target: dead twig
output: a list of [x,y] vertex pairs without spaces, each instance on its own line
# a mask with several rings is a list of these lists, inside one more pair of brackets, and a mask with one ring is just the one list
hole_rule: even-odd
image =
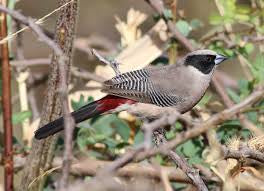
[[[74,160],[71,166],[70,170],[70,174],[74,176],[96,176],[97,172],[106,167],[112,163],[112,161],[106,161],[94,159],[87,158],[83,160]],[[116,171],[116,176],[125,177],[135,177],[139,175],[144,176],[151,178],[160,179],[160,174],[159,169],[156,169],[154,165],[148,164],[131,163],[120,168]],[[174,167],[166,166],[160,166],[160,170],[163,170],[167,175],[169,180],[172,181],[190,183],[190,179],[187,177],[183,171],[179,169],[175,169]],[[14,156],[14,164],[15,170],[19,171],[20,169],[24,167],[26,161],[25,157],[18,156]],[[52,168],[56,168],[58,172],[61,171],[61,168],[57,168],[62,166],[62,157],[54,157],[52,164]]]
[[237,160],[243,159],[250,158],[248,159],[253,159],[262,163],[264,163],[264,153],[260,152],[256,150],[254,150],[246,146],[243,146],[238,149],[240,150],[236,150],[225,147],[222,147],[223,153],[224,153],[224,157],[225,159],[230,158],[239,159]]
[[91,52],[99,61],[110,66],[114,71],[116,75],[120,75],[121,73],[119,69],[120,62],[119,64],[118,62],[114,60],[110,61],[106,59],[102,56],[94,49],[92,49]]
[[[11,61],[11,66],[18,67],[31,67],[38,66],[42,65],[49,66],[51,62],[51,59],[47,58],[35,58],[37,59],[33,59],[17,60]],[[92,80],[101,83],[105,81],[106,80],[102,77],[93,73],[87,71],[81,70],[80,69],[76,67],[72,67],[71,70],[71,74],[76,77],[79,78],[86,80]]]
[[58,57],[61,62],[64,62],[65,57],[64,56],[63,52],[57,44],[43,32],[39,25],[38,25],[34,22],[35,20],[29,17],[27,17],[23,15],[17,11],[13,10],[11,10],[1,5],[0,6],[0,12],[3,12],[9,15],[14,19],[18,21],[27,26],[35,32],[41,41],[47,44],[55,53]]
[[[202,191],[208,191],[208,190],[202,179],[199,174],[199,171],[190,166],[185,159],[181,157],[175,152],[171,150],[168,151],[167,154],[174,163],[189,177],[192,183],[192,184],[196,186],[197,190]],[[162,146],[167,144],[167,141],[165,136],[164,129],[160,128],[162,129],[155,130],[153,134],[155,142],[158,147],[162,147]],[[164,148],[163,152],[165,150]]]

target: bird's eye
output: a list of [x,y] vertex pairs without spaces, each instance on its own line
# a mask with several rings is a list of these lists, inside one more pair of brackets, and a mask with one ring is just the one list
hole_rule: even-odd
[[212,60],[212,58],[211,57],[207,57],[206,60],[207,62],[211,62]]

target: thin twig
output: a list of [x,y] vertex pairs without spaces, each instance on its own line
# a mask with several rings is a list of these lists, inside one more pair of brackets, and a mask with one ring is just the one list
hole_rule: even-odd
[[[76,176],[96,176],[97,172],[106,167],[113,162],[109,161],[87,158],[83,160],[75,160],[71,165],[70,171],[71,175]],[[158,169],[156,169],[154,165],[148,165],[137,163],[131,163],[120,168],[116,171],[116,176],[125,177],[135,177],[139,175],[154,178],[161,179]],[[180,182],[191,183],[189,178],[185,174],[182,170],[169,166],[160,166],[160,169],[167,173],[169,180],[174,181]],[[14,165],[16,172],[23,168],[26,163],[26,158],[19,155],[14,155]],[[54,157],[52,164],[52,168],[56,168],[58,172],[61,171],[62,163],[63,159],[60,157]]]
[[14,60],[10,62],[10,65],[16,67],[30,67],[37,66],[46,65],[50,65],[51,61],[51,59],[49,58],[38,58],[34,59],[30,59],[18,60]]
[[[75,0],[72,0],[62,5],[51,12],[50,12],[46,15],[41,18],[36,20],[35,23],[35,24],[39,25],[41,24],[48,18],[52,15],[56,13],[66,6],[69,6],[67,5],[71,3]],[[31,27],[27,25],[26,27],[22,28],[19,30],[9,35],[3,39],[0,40],[0,44],[2,44],[12,39],[17,35],[18,35],[22,32],[26,30],[31,28],[32,29]]]
[[102,77],[93,73],[86,71],[82,70],[82,71],[76,67],[72,67],[71,70],[71,74],[76,77],[79,78],[86,80],[91,80],[101,83],[102,83],[107,79],[105,79]]
[[[5,191],[12,191],[13,189],[13,172],[14,174],[13,165],[13,151],[12,138],[13,134],[12,129],[12,123],[11,118],[12,120],[11,89],[11,72],[9,62],[9,56],[8,43],[4,43],[1,47],[2,61],[2,96],[3,116],[4,138],[4,177]],[[7,21],[6,14],[1,13],[1,22],[0,37],[1,39],[7,36]],[[6,0],[1,0],[1,6],[5,8],[7,4]]]
[[121,73],[119,69],[119,65],[121,65],[116,61],[114,60],[110,61],[106,59],[102,56],[94,49],[92,49],[91,52],[99,61],[110,66],[114,71],[116,75],[120,75]]
[[32,29],[37,35],[41,41],[45,43],[52,49],[62,62],[64,62],[64,55],[62,51],[58,45],[50,38],[46,35],[40,27],[40,26],[36,24],[32,18],[28,17],[27,17],[23,15],[17,11],[13,10],[11,10],[1,5],[0,6],[0,12],[3,12],[11,16],[11,17]]
[[[31,67],[43,65],[46,66],[46,65],[50,65],[51,61],[51,59],[47,58],[35,58],[37,59],[33,59],[17,60],[11,61],[10,65],[12,66],[19,67]],[[101,83],[105,81],[105,80],[107,80],[102,77],[93,73],[87,71],[81,70],[80,69],[76,67],[72,67],[71,70],[71,74],[76,77],[79,78],[86,80],[92,80]]]
[[102,175],[107,174],[113,172],[119,168],[124,166],[133,160],[136,155],[140,152],[144,150],[144,145],[140,145],[142,146],[138,146],[137,148],[130,151],[124,154],[123,156],[116,160],[106,167],[100,172],[97,174]]
[[[173,21],[165,19],[166,22],[168,27],[174,38],[176,38],[184,47],[190,51],[196,50],[195,49],[190,41],[184,36],[180,33],[173,22]],[[144,0],[149,3],[153,9],[157,11],[164,19],[165,17],[164,12],[165,14],[165,9],[164,4],[162,0]]]
[[[208,190],[202,179],[199,174],[199,171],[190,166],[185,159],[181,157],[175,152],[171,150],[170,151],[166,153],[174,163],[190,178],[193,184],[194,185],[195,185],[198,191],[208,191]],[[160,147],[167,144],[167,141],[165,136],[164,129],[160,128],[153,133],[154,139],[157,146]]]

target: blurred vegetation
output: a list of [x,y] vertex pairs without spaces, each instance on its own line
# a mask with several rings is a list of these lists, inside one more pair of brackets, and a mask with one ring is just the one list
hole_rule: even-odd
[[[206,22],[210,23],[210,28],[207,32],[203,30],[204,23],[198,18],[187,20],[185,14],[174,16],[169,6],[165,13],[166,19],[175,19],[175,27],[197,47],[205,47],[211,49],[228,56],[233,60],[237,59],[244,71],[249,72],[249,76],[243,74],[244,77],[238,80],[238,89],[226,88],[228,95],[234,103],[238,103],[250,95],[255,88],[264,84],[264,47],[263,43],[264,31],[264,2],[261,0],[254,0],[241,4],[235,0],[216,0],[216,5],[220,11],[211,15]],[[88,120],[77,125],[74,134],[74,154],[79,157],[88,156],[97,159],[111,161],[115,159],[125,152],[128,148],[136,146],[143,142],[144,138],[143,133],[140,129],[142,121],[132,116],[132,120],[123,118],[118,114],[108,114]],[[206,162],[207,153],[211,150],[207,138],[205,134],[181,144],[175,148],[176,152],[187,158],[190,164],[199,164],[209,169],[212,164]],[[252,138],[253,133],[243,127],[238,119],[235,118],[220,124],[215,133],[220,144],[229,145],[234,136],[244,142]],[[246,118],[255,126],[264,131],[264,99],[251,108],[245,111]],[[206,114],[210,117],[215,111],[212,107],[213,103],[217,103],[221,108],[225,107],[212,91],[205,95],[193,112]],[[31,119],[32,115],[32,111],[14,112],[12,120],[14,125],[22,124],[27,119]],[[166,137],[170,140],[185,129],[181,123],[177,122],[174,126],[166,128]],[[71,106],[75,110],[92,101],[97,98],[85,95],[81,95],[78,101],[71,100]],[[154,157],[155,161],[162,165],[171,165],[167,157],[158,155]],[[20,141],[16,139],[14,143],[21,151],[27,152],[28,147]],[[152,63],[153,65],[160,64],[168,64],[168,59],[164,58],[159,58]],[[57,154],[60,155],[63,148],[63,139],[60,138],[57,145]],[[187,187],[185,184],[173,183],[174,190],[183,190]],[[200,39],[193,35],[197,31],[203,31],[204,35]],[[175,40],[171,39],[167,46],[167,49],[174,45]],[[53,190],[48,183],[44,191],[49,191]],[[182,51],[182,47],[179,45],[176,46],[177,51]],[[153,13],[153,21],[160,19]],[[213,183],[209,187],[214,188],[218,186]],[[53,176],[48,179],[48,182],[52,182]],[[0,94],[4,93],[0,85]],[[258,169],[263,176],[263,169]],[[193,118],[201,118],[199,115]]]

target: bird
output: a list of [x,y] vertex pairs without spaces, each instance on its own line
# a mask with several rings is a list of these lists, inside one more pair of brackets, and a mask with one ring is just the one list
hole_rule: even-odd
[[[103,114],[119,107],[124,104],[147,103],[162,107],[175,107],[179,113],[184,113],[192,109],[202,98],[208,88],[214,72],[218,65],[227,59],[227,57],[208,49],[194,51],[187,54],[175,63],[177,64],[157,66],[149,66],[142,69],[132,71],[120,74],[109,80],[104,81],[102,87],[101,91],[107,93],[106,96],[98,100],[88,104],[71,113],[75,123],[79,123],[87,119]],[[64,120],[62,116],[35,131],[35,139],[41,139],[46,138],[64,129]]]

